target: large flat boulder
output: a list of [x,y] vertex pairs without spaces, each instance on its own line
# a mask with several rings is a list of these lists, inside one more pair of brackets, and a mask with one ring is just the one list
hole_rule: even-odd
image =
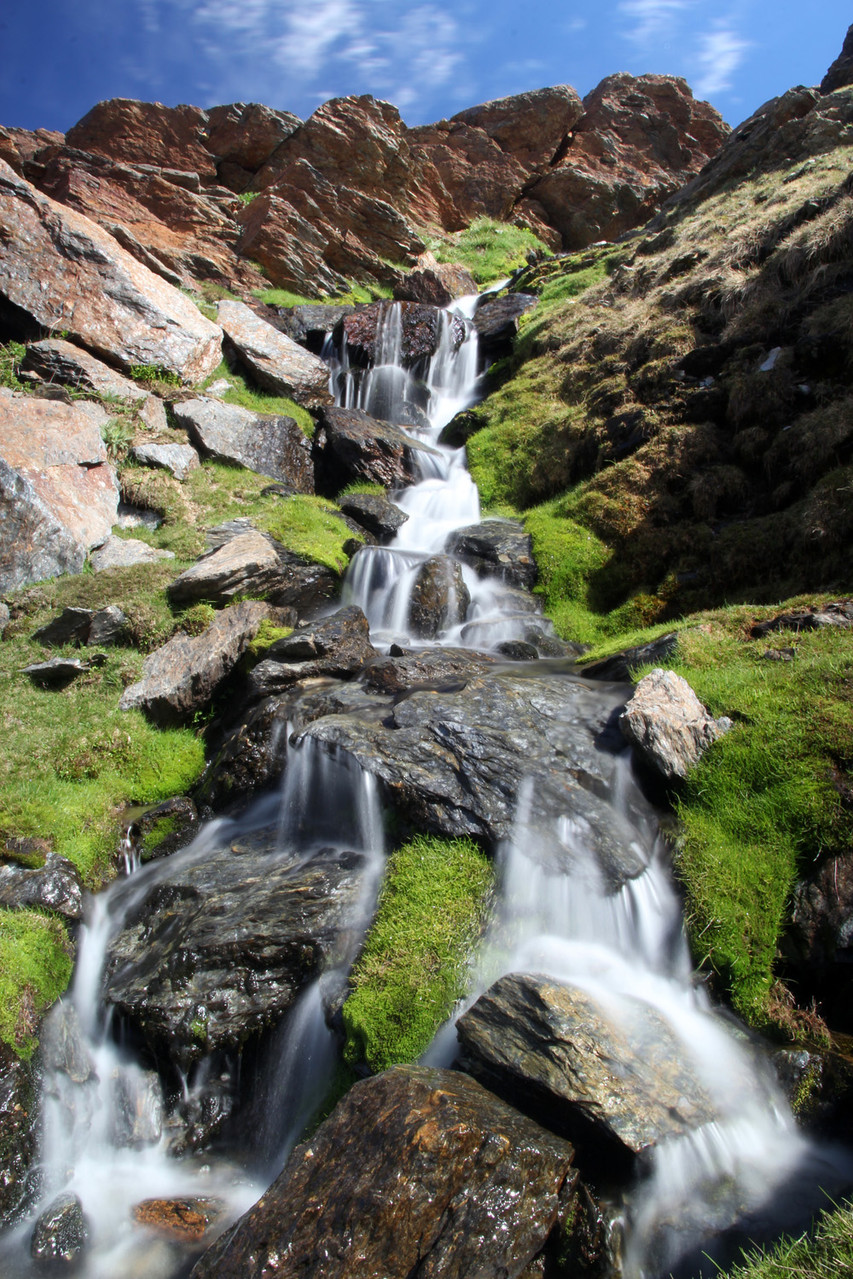
[[109,418],[100,406],[89,403],[64,404],[0,389],[0,590],[11,590],[26,583],[82,570],[88,550],[106,540],[117,515],[119,492],[114,468],[109,464],[101,430]]
[[456,1023],[462,1062],[480,1081],[523,1109],[547,1112],[550,1125],[569,1134],[599,1161],[603,1152],[632,1157],[668,1138],[677,1137],[718,1117],[683,1045],[659,1011],[635,999],[623,999],[622,1017],[602,1007],[585,990],[535,974],[513,973],[499,979]]
[[310,408],[333,402],[329,387],[329,368],[324,362],[261,318],[244,303],[227,300],[219,303],[218,321],[241,362],[245,365],[256,382],[275,394],[289,396]]
[[325,848],[306,861],[303,855],[285,855],[279,847],[277,826],[253,835],[246,843],[210,850],[204,858],[171,870],[168,863],[110,945],[105,976],[105,999],[135,1023],[155,1051],[164,1051],[183,1067],[215,1050],[239,1049],[247,1039],[281,1018],[307,983],[343,959],[351,939],[346,929],[361,888],[362,856]]
[[202,1257],[191,1274],[196,1279],[287,1279],[309,1274],[324,1279],[426,1279],[498,1276],[519,1279],[555,1230],[578,1208],[571,1146],[520,1115],[461,1073],[421,1067],[398,1067],[355,1085],[313,1137],[295,1150],[279,1178],[254,1207]]
[[176,422],[185,428],[193,442],[205,455],[225,462],[236,462],[257,473],[285,483],[296,492],[313,493],[314,481],[311,445],[294,419],[281,415],[260,414],[216,399],[206,397],[174,404],[173,411]]
[[216,541],[211,550],[177,578],[168,588],[169,598],[176,604],[187,604],[201,600],[222,604],[243,596],[261,596],[277,607],[293,609],[300,614],[314,609],[334,595],[339,585],[339,579],[331,569],[292,552],[266,535],[250,527],[218,540],[222,529],[213,530]]
[[234,667],[269,611],[266,604],[254,601],[245,601],[223,610],[200,636],[190,637],[181,632],[145,659],[142,679],[124,690],[119,703],[121,710],[141,709],[157,723],[177,723],[185,721],[207,704],[218,686]]
[[135,365],[158,366],[190,383],[200,381],[216,368],[221,358],[221,330],[204,316],[190,300],[131,256],[113,237],[84,215],[43,195],[0,159],[0,234],[5,248],[0,264],[0,293],[44,328],[65,330],[90,351],[126,370]]

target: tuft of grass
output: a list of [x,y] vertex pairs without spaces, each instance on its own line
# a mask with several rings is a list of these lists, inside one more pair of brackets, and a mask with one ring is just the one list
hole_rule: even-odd
[[350,1064],[365,1062],[371,1071],[379,1072],[395,1064],[415,1061],[424,1051],[465,990],[465,966],[483,927],[493,887],[493,870],[482,852],[470,840],[446,840],[420,835],[391,854],[375,918],[351,977],[352,992],[343,1007],[346,1042],[343,1059]]
[[720,1279],[784,1279],[840,1279],[853,1273],[853,1207],[847,1202],[824,1215],[813,1233],[802,1235],[795,1239],[785,1239],[768,1248],[756,1248],[744,1254],[741,1262],[727,1269]]
[[273,537],[294,552],[324,565],[339,574],[343,573],[349,561],[349,554],[343,549],[355,536],[341,517],[338,507],[332,501],[313,495],[294,495],[276,506],[257,520],[258,524]]
[[546,245],[528,228],[484,217],[476,219],[463,231],[432,237],[426,244],[440,263],[460,263],[469,270],[478,284],[484,285],[507,277],[517,268],[524,265],[529,253],[547,253]]
[[22,363],[26,353],[26,345],[13,341],[0,346],[0,386],[15,391],[23,391],[28,389],[27,384],[20,381],[18,375]]
[[392,299],[394,289],[375,280],[365,284],[351,280],[349,289],[339,295],[332,297],[321,296],[305,297],[285,288],[272,288],[256,291],[255,296],[267,305],[289,308],[301,305],[321,302],[325,304],[362,305],[385,299]]
[[294,418],[308,439],[314,436],[315,422],[309,411],[289,397],[270,394],[253,386],[243,374],[223,360],[217,368],[202,384],[202,391],[216,380],[224,378],[233,384],[221,398],[226,403],[237,405],[257,413],[265,413]]
[[72,972],[73,946],[63,922],[57,918],[34,910],[14,911],[0,908],[0,1038],[22,1058],[29,1058],[37,1044],[35,1035],[41,1016],[67,987]]

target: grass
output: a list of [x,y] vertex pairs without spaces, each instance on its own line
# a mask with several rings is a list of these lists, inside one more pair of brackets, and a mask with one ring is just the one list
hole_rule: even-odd
[[416,1061],[465,990],[465,966],[483,925],[493,885],[493,872],[486,858],[471,841],[418,836],[390,856],[376,915],[351,978],[352,991],[342,1010],[347,1039],[343,1057],[349,1065],[363,1062],[375,1073],[395,1064]]
[[795,1239],[785,1239],[768,1248],[757,1248],[745,1255],[742,1262],[731,1267],[725,1273],[729,1279],[838,1279],[853,1274],[853,1209],[848,1203],[837,1207],[823,1217],[812,1235],[804,1234]]
[[260,525],[277,540],[298,554],[324,565],[342,575],[349,562],[349,555],[343,547],[356,536],[342,519],[335,503],[315,495],[294,495],[261,519]]
[[546,245],[526,227],[482,217],[475,220],[464,230],[427,239],[427,245],[439,262],[461,264],[469,270],[479,285],[489,284],[509,276],[516,269],[524,265],[530,253],[547,252]]
[[18,375],[26,350],[26,346],[18,342],[10,342],[4,345],[0,344],[0,387],[17,391],[23,391],[27,389],[26,383],[20,381]]
[[348,291],[333,297],[307,297],[283,288],[272,288],[256,291],[255,296],[267,305],[289,308],[307,304],[348,305],[362,305],[385,299],[389,299],[394,295],[391,288],[376,281],[366,284],[351,281]]
[[224,378],[232,384],[220,398],[223,402],[240,406],[256,413],[264,413],[291,417],[296,421],[308,438],[313,437],[315,422],[309,411],[290,398],[267,393],[253,386],[243,374],[223,360],[217,368],[203,383],[201,388],[202,392],[214,382]]
[[24,1058],[30,1057],[37,1042],[35,1035],[40,1017],[63,992],[71,978],[73,947],[63,923],[57,918],[32,910],[15,911],[0,909],[0,1038]]

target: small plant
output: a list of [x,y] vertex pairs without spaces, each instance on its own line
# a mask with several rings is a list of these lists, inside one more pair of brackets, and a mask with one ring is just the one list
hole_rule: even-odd
[[135,432],[132,422],[123,416],[117,416],[109,419],[101,428],[101,435],[110,457],[114,459],[123,456],[127,451],[133,440]]
[[182,381],[180,377],[175,371],[156,365],[148,365],[136,364],[131,366],[130,373],[133,380],[144,384],[157,384],[175,388],[182,386]]
[[16,391],[20,391],[28,389],[18,378],[19,369],[26,353],[26,348],[24,344],[16,342],[11,342],[5,345],[0,345],[0,386]]
[[255,200],[260,193],[252,191],[245,191],[238,194],[237,198],[242,204],[247,206]]

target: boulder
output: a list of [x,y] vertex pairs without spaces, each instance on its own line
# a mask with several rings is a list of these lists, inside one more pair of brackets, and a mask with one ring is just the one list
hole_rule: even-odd
[[354,305],[336,304],[305,303],[291,308],[279,307],[271,308],[276,313],[275,326],[285,333],[296,342],[317,354],[321,352],[327,336],[344,316],[352,313],[355,309]]
[[116,398],[136,406],[149,399],[149,393],[132,381],[80,348],[67,341],[58,339],[46,339],[28,346],[22,366],[25,370],[35,372],[46,382],[69,386],[98,395]]
[[52,1007],[45,1018],[40,1029],[39,1052],[40,1065],[50,1074],[62,1073],[74,1084],[82,1085],[97,1078],[95,1063],[88,1050],[76,1010],[73,1004],[60,998]]
[[131,450],[131,457],[142,465],[167,470],[176,480],[183,481],[193,469],[197,469],[201,463],[198,454],[190,445],[173,443],[153,443],[134,446]]
[[274,394],[288,396],[310,408],[333,402],[329,387],[329,368],[322,360],[307,351],[292,339],[268,323],[243,303],[225,300],[219,303],[218,320],[240,362],[247,367],[253,380]]
[[456,557],[472,567],[479,576],[494,576],[511,586],[530,591],[536,581],[537,570],[532,551],[532,540],[521,525],[514,521],[494,518],[454,531],[445,542],[445,553]]
[[189,844],[199,832],[199,814],[194,802],[186,796],[177,796],[146,809],[130,826],[128,835],[142,864],[169,856]]
[[39,1095],[38,1081],[32,1063],[21,1060],[4,1042],[0,1047],[0,1228],[4,1229],[14,1224],[31,1209],[38,1190],[35,1166],[38,1151]]
[[124,690],[119,703],[121,710],[141,709],[157,723],[173,723],[185,721],[207,704],[218,686],[232,670],[268,612],[268,605],[259,602],[245,601],[226,609],[218,615],[202,635],[189,637],[180,632],[144,660],[142,679]]
[[226,404],[214,398],[202,398],[176,403],[173,407],[175,421],[186,429],[194,443],[206,455],[222,461],[238,463],[255,472],[286,483],[296,492],[309,493],[314,490],[311,444],[291,417],[259,414],[235,405]]
[[671,671],[657,668],[641,679],[618,720],[624,738],[637,750],[644,761],[667,781],[684,778],[710,746],[732,728],[732,721],[726,717],[713,718],[700,702],[685,679]]
[[95,222],[42,194],[0,161],[0,234],[5,246],[0,268],[0,293],[45,329],[67,329],[77,342],[126,370],[135,365],[157,366],[191,383],[199,381],[214,371],[221,359],[221,330],[204,317],[190,300],[138,262]]
[[211,850],[203,860],[174,869],[156,880],[110,945],[105,976],[105,1000],[134,1022],[154,1051],[166,1054],[183,1068],[216,1050],[235,1050],[268,1026],[279,1021],[308,982],[343,960],[349,946],[348,917],[360,894],[362,861],[360,856],[326,848],[310,857],[287,855],[278,848],[278,827],[260,832],[245,844]]
[[487,102],[459,112],[451,118],[451,123],[459,123],[480,129],[496,142],[505,153],[515,155],[532,168],[551,163],[584,113],[584,105],[575,90],[570,85],[558,85]]
[[70,1271],[79,1264],[88,1242],[89,1232],[80,1199],[74,1193],[64,1192],[57,1196],[39,1216],[33,1228],[30,1246],[31,1255],[36,1262],[45,1267],[60,1268]]
[[369,533],[381,541],[390,540],[408,519],[409,515],[385,496],[355,493],[342,496],[339,503],[341,511]]
[[152,547],[138,539],[111,536],[90,555],[90,564],[93,572],[101,572],[111,569],[158,562],[175,558],[174,552]]
[[324,256],[329,244],[327,235],[293,207],[283,191],[280,195],[266,190],[236,215],[241,232],[236,250],[242,255],[249,256],[261,266],[269,282],[278,287],[309,295],[332,296],[342,294],[350,287],[344,275],[328,264]]
[[457,298],[476,294],[478,290],[476,282],[468,269],[457,263],[438,263],[431,253],[426,253],[419,260],[417,269],[407,273],[394,285],[394,300],[424,303],[444,308]]
[[470,601],[470,595],[463,578],[460,564],[447,556],[432,556],[419,567],[411,590],[408,623],[414,635],[420,638],[434,639],[442,632],[464,622]]
[[367,690],[393,695],[422,687],[439,688],[443,685],[452,685],[487,673],[497,665],[496,657],[464,649],[443,646],[417,651],[397,650],[396,654],[378,658],[365,669],[360,680]]
[[340,609],[320,622],[296,628],[289,637],[278,640],[267,649],[264,660],[254,667],[248,679],[254,694],[266,697],[280,692],[301,680],[326,676],[339,679],[353,676],[378,655],[369,640],[369,622],[359,606],[350,606]]
[[600,1166],[620,1157],[625,1161],[662,1142],[680,1136],[716,1119],[716,1111],[681,1042],[663,1016],[651,1005],[625,998],[618,1025],[613,1014],[580,988],[539,975],[513,973],[499,979],[457,1022],[461,1064],[485,1085],[527,1113],[545,1114],[550,1128],[568,1135],[578,1145],[580,1158]]
[[42,867],[30,868],[12,863],[0,863],[0,907],[11,909],[33,908],[54,911],[73,923],[83,919],[83,893],[79,874],[73,863],[54,853],[49,853]]
[[8,591],[26,583],[82,570],[88,549],[104,541],[117,515],[119,492],[115,472],[107,460],[107,452],[100,433],[108,418],[101,406],[85,403],[65,404],[19,394],[0,388],[0,590]]
[[[47,661],[28,665],[22,669],[22,673],[27,675],[38,686],[47,689],[63,689],[79,676],[102,664],[106,660],[104,655],[96,655],[93,659],[87,662],[74,658],[55,657]],[[101,658],[97,662],[94,658]]]
[[511,352],[519,329],[519,318],[538,304],[538,298],[533,295],[521,293],[507,293],[493,297],[487,296],[476,309],[472,320],[478,335],[480,353],[485,363],[489,364]]
[[288,550],[269,537],[250,527],[214,542],[214,548],[178,577],[168,588],[170,599],[177,604],[186,604],[199,600],[222,603],[247,594],[262,595],[270,604],[280,608],[294,608],[299,614],[317,607],[336,593],[340,580],[331,569]]
[[331,752],[345,751],[384,784],[389,800],[404,821],[419,829],[450,837],[471,836],[492,845],[510,836],[516,816],[519,788],[525,778],[531,788],[530,825],[538,859],[547,866],[567,868],[576,864],[577,844],[554,822],[554,813],[568,815],[597,860],[606,886],[614,889],[643,870],[643,862],[619,816],[605,799],[613,783],[613,761],[593,745],[619,702],[618,694],[594,696],[578,681],[506,673],[486,673],[436,687],[428,680],[407,694],[338,713],[323,713],[309,723],[295,739],[311,738]]
[[208,118],[207,113],[196,107],[184,105],[169,107],[159,103],[120,98],[101,101],[67,132],[66,141],[69,146],[132,165],[139,164],[193,172],[207,179],[216,179],[214,159],[204,144]]
[[292,113],[279,111],[257,103],[236,103],[210,108],[206,114],[206,128],[203,140],[204,146],[218,162],[219,179],[223,181],[223,165],[236,166],[252,174],[260,168],[280,144],[300,126],[301,120]]
[[308,1274],[341,1279],[406,1279],[410,1276],[521,1276],[549,1239],[575,1209],[576,1178],[570,1145],[527,1120],[460,1073],[413,1066],[398,1067],[355,1085],[310,1140],[296,1149],[279,1178],[254,1207],[199,1260],[191,1279],[269,1279]]
[[406,369],[427,362],[436,352],[446,331],[453,350],[458,349],[465,337],[467,329],[466,321],[461,317],[436,307],[414,302],[391,303],[378,302],[357,309],[340,320],[333,331],[333,340],[338,351],[346,350],[349,362],[365,367],[375,364],[389,338],[399,324],[399,361]]
[[434,451],[393,424],[373,418],[362,410],[334,407],[321,410],[319,424],[314,437],[313,454],[317,491],[333,497],[349,484],[364,482],[381,484],[386,487],[404,487],[417,478],[416,458],[419,453]]

